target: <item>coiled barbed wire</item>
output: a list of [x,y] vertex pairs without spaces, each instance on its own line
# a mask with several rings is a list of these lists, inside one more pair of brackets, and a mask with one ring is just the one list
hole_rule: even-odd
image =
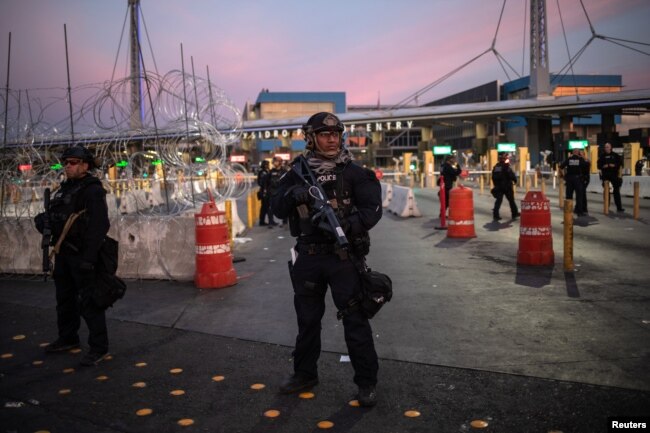
[[[195,207],[208,199],[207,188],[218,201],[241,197],[253,186],[253,178],[242,165],[227,163],[227,148],[239,142],[241,135],[241,114],[223,90],[204,79],[173,70],[162,76],[153,73],[140,77],[143,103],[133,112],[131,104],[133,77],[107,82],[84,85],[71,89],[73,136],[68,106],[67,88],[0,91],[0,132],[3,140],[0,144],[0,217],[33,217],[38,211],[44,187],[53,187],[64,178],[59,156],[65,147],[81,143],[93,151],[99,163],[97,173],[104,181],[108,192],[109,209],[116,214],[174,215]],[[5,103],[7,122],[5,126]]]

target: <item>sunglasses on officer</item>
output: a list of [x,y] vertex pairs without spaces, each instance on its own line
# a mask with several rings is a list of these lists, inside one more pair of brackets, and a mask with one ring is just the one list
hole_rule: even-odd
[[337,131],[320,131],[322,132],[318,132],[317,135],[322,138],[327,138],[327,139],[331,137],[335,139],[337,139],[340,137],[340,133]]
[[68,165],[75,166],[83,162],[82,160],[78,159],[66,159],[63,163],[64,166]]

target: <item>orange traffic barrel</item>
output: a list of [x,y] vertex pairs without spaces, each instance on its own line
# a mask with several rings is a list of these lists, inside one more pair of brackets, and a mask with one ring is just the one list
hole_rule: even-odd
[[550,207],[550,202],[541,191],[529,191],[521,203],[520,229],[519,246],[517,257],[517,263],[525,265],[554,265],[554,259]]
[[471,189],[461,185],[454,188],[450,191],[449,215],[447,224],[448,228],[447,237],[456,238],[471,238],[476,237],[474,225],[473,193]]
[[232,256],[225,212],[219,211],[214,201],[203,203],[201,213],[195,214],[196,260],[196,265],[194,281],[197,288],[203,289],[228,287],[237,283],[237,276],[232,264]]

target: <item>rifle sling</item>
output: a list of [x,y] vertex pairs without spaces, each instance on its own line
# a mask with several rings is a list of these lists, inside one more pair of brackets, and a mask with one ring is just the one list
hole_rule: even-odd
[[86,208],[80,211],[72,214],[67,219],[60,237],[52,250],[49,255],[50,259],[56,254],[58,254],[63,241],[67,235],[72,226],[78,217],[86,211]]

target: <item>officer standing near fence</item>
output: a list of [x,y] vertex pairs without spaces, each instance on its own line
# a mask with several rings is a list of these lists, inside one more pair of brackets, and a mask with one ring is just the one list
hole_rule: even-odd
[[[449,155],[445,158],[445,162],[441,166],[440,175],[444,180],[445,208],[445,212],[449,206],[450,190],[454,187],[454,183],[462,171],[460,164],[457,161],[455,155]],[[439,190],[439,194],[443,193],[443,190]]]
[[[79,347],[79,338],[80,316],[84,318],[89,330],[88,343],[90,348],[81,361],[81,365],[88,366],[95,365],[103,360],[108,353],[108,335],[104,309],[93,304],[92,295],[95,279],[95,267],[98,261],[98,252],[110,226],[106,201],[106,193],[99,179],[88,172],[95,167],[94,156],[82,146],[72,146],[63,151],[62,158],[66,178],[54,195],[48,209],[52,235],[52,243],[60,246],[56,256],[53,274],[56,290],[58,339],[46,347],[46,353],[62,352]],[[35,219],[37,230],[43,232],[43,214],[39,214]]]
[[597,163],[597,166],[600,171],[600,177],[602,181],[609,181],[613,189],[614,200],[617,208],[617,212],[621,213],[624,212],[621,201],[620,188],[622,184],[622,179],[620,176],[620,171],[622,164],[621,158],[617,153],[613,152],[611,143],[607,142],[604,146],[604,151],[600,156]]
[[[317,364],[321,348],[321,320],[325,311],[325,294],[329,285],[335,306],[342,312],[360,292],[360,278],[358,270],[348,251],[338,248],[334,235],[312,218],[315,212],[314,188],[310,188],[296,171],[289,171],[282,177],[277,193],[273,196],[272,207],[277,218],[288,218],[291,234],[297,238],[295,249],[298,257],[289,269],[294,291],[294,303],[298,324],[298,332],[294,353],[294,373],[280,386],[280,393],[295,393],[318,384]],[[304,155],[312,172],[325,191],[349,242],[353,246],[354,260],[361,259],[368,253],[370,244],[368,232],[380,219],[382,214],[381,187],[373,172],[352,163],[352,155],[342,143],[344,127],[340,120],[332,113],[322,112],[312,115],[303,127],[307,144]],[[344,335],[354,372],[354,381],[358,388],[358,400],[362,406],[375,406],[377,397],[376,389],[378,366],[370,322],[359,309],[343,316]],[[295,159],[293,164],[301,163]]]
[[565,171],[566,199],[573,200],[573,194],[576,193],[576,204],[573,211],[579,216],[584,216],[584,206],[583,201],[585,184],[584,186],[583,174],[588,163],[582,158],[580,149],[572,149],[572,155],[562,163],[559,167]]
[[496,221],[501,219],[499,212],[504,195],[509,202],[512,219],[518,218],[519,212],[514,197],[513,185],[517,183],[517,178],[508,161],[508,154],[504,153],[499,153],[497,162],[492,171],[492,179],[494,186],[492,193],[496,200],[494,205],[493,214],[493,219]]
[[[271,197],[277,192],[279,185],[280,179],[285,172],[286,174],[286,169],[282,166],[283,160],[278,156],[274,156],[272,160],[272,168],[270,169],[268,186],[269,192],[269,197]],[[278,226],[283,227],[287,220],[283,218]],[[272,209],[269,209],[269,218],[272,219]]]
[[[257,181],[259,188],[258,193],[258,197],[261,201],[259,220],[259,226],[267,226],[271,228],[276,225],[270,207],[270,199],[271,195],[270,190],[270,183],[271,179],[268,160],[262,161],[260,170],[257,176]],[[268,223],[264,221],[268,215]]]

